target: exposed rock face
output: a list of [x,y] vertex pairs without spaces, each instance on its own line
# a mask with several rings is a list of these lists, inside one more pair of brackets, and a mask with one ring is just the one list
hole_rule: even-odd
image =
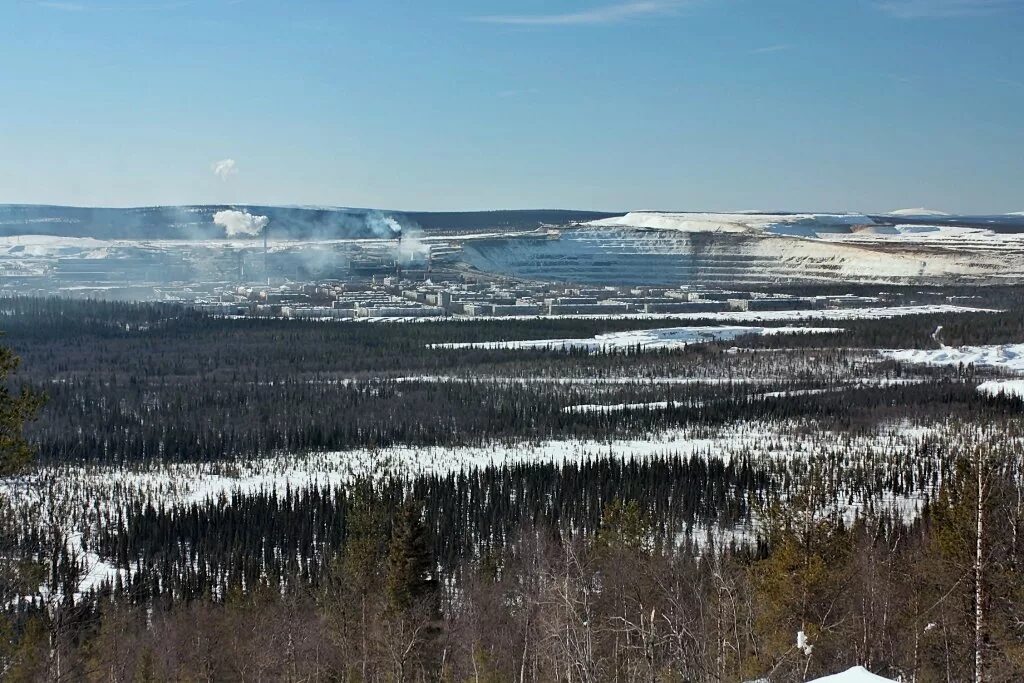
[[[809,216],[798,220],[764,221],[765,216],[727,215],[718,225],[711,214],[686,215],[631,214],[625,217],[554,230],[546,234],[522,235],[470,241],[463,244],[463,259],[478,270],[528,278],[616,284],[624,283],[669,285],[691,283],[839,282],[843,281],[936,284],[1014,282],[1024,276],[1024,235],[965,228],[875,225],[869,218],[836,220],[834,216],[818,223]],[[623,225],[632,218],[641,226]]]

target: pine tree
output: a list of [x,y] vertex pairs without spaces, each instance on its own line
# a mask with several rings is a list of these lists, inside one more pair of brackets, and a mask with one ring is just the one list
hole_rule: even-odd
[[[23,469],[32,459],[34,451],[22,433],[25,423],[33,419],[42,404],[42,397],[24,387],[16,394],[9,389],[10,375],[18,368],[19,358],[9,349],[0,347],[0,476],[9,476]],[[8,605],[19,593],[19,587],[22,582],[19,576],[19,563],[5,547],[13,534],[13,529],[6,528],[12,516],[6,509],[7,502],[0,496],[0,605]],[[14,664],[14,632],[4,617],[0,616],[0,678],[5,678],[5,674]]]
[[29,463],[34,453],[33,449],[25,438],[23,432],[25,424],[34,419],[43,402],[43,396],[23,386],[16,394],[9,388],[10,376],[18,367],[20,360],[9,348],[0,348],[0,476],[8,476],[17,472]]
[[389,548],[387,580],[387,593],[392,606],[401,611],[405,611],[430,599],[435,591],[435,583],[433,579],[434,564],[430,555],[426,530],[422,520],[421,506],[413,502],[407,502],[400,511],[395,523]]

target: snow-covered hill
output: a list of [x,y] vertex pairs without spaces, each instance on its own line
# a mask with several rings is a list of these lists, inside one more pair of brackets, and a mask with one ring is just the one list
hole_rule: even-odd
[[[754,285],[768,283],[864,282],[930,284],[1019,282],[1024,276],[1024,221],[1010,217],[914,219],[847,213],[698,213],[640,211],[584,222],[571,222],[538,230],[495,230],[478,233],[442,230],[424,234],[416,242],[430,247],[434,265],[475,268],[481,272],[535,279],[600,284],[670,285]],[[54,227],[74,233],[76,224],[43,222],[1,226],[22,232],[0,234],[0,277],[15,278],[14,287],[27,276],[41,278],[32,287],[72,287],[82,282],[113,282],[124,286],[142,281],[187,283],[224,280],[264,271],[261,239],[227,239],[206,213],[187,212],[190,220],[220,232],[213,238],[190,228],[188,237],[95,237],[82,233],[54,235]],[[390,239],[368,235],[369,212],[346,239],[335,236],[340,212],[317,214],[325,223],[300,221],[296,226],[270,222],[270,267],[280,276],[317,278],[347,277],[352,264],[369,257],[385,263],[396,246],[396,230],[388,229]],[[140,210],[111,230],[98,232],[148,233],[148,213]],[[37,212],[31,220],[54,218]],[[322,228],[333,235],[328,239],[317,233]],[[280,213],[298,221],[293,213]]]
[[855,226],[873,225],[875,221],[862,214],[809,214],[725,213],[692,213],[637,211],[622,216],[592,221],[585,225],[597,227],[627,227],[670,230],[682,232],[729,232],[807,236],[816,236],[821,233],[848,232]]
[[901,209],[889,212],[889,216],[904,216],[935,217],[945,217],[951,215],[941,211],[918,207],[920,208],[913,208]]
[[1015,281],[1024,275],[1024,235],[996,233],[987,229],[879,223],[861,214],[733,214],[633,212],[625,215],[566,227],[539,234],[502,237],[463,244],[463,258],[478,270],[531,278],[617,284],[722,284],[780,282],[907,282],[926,283]]

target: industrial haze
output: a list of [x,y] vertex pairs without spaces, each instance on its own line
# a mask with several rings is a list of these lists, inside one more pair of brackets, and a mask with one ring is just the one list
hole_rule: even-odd
[[[949,216],[921,209],[878,215],[850,213],[721,213],[633,212],[621,214],[552,210],[431,213],[324,207],[212,206],[151,207],[120,209],[13,205],[0,206],[0,290],[8,294],[56,294],[114,299],[180,301],[228,312],[251,312],[253,302],[288,301],[290,292],[326,286],[332,292],[388,289],[370,304],[395,315],[419,317],[453,314],[520,315],[591,312],[598,314],[683,312],[680,291],[706,287],[855,283],[949,285],[1010,283],[1024,274],[1024,216]],[[474,308],[443,306],[427,285],[443,283],[499,283],[504,281],[619,288],[634,286],[662,288],[647,301],[638,301],[626,291],[580,298],[568,309],[552,309],[548,300],[566,292],[550,289],[533,298],[510,294],[508,288]],[[339,295],[320,301],[313,308],[333,307]],[[334,308],[331,317],[348,316]]]

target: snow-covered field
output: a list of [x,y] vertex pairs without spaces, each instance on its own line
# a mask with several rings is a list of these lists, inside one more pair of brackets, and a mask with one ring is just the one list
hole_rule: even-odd
[[[952,347],[942,344],[939,349],[916,349],[898,350],[892,349],[880,351],[883,356],[903,363],[936,366],[966,366],[970,365],[1004,371],[1013,374],[1024,375],[1024,344],[1011,344]],[[978,385],[977,391],[990,396],[1015,396],[1024,398],[1024,379],[999,379],[986,381]],[[937,336],[941,328],[935,332]]]
[[904,363],[940,366],[957,365],[971,365],[1024,373],[1024,344],[995,345],[952,347],[943,345],[938,349],[883,350],[881,355]]
[[[580,320],[695,320],[731,323],[794,322],[861,320],[873,319],[880,320],[912,315],[979,312],[984,313],[999,312],[993,309],[944,304],[918,305],[837,309],[806,309],[786,311],[730,311],[695,313],[659,313],[577,314],[506,316],[473,316],[473,320],[493,320],[497,321],[551,319]],[[446,318],[366,318],[344,319],[343,322],[351,322],[383,324],[394,322],[427,322],[450,319],[469,319],[469,316],[457,315]]]
[[592,352],[614,352],[634,349],[653,350],[682,348],[691,344],[735,339],[739,337],[751,335],[816,334],[843,332],[842,328],[820,327],[801,327],[705,326],[701,327],[682,327],[620,332],[601,334],[589,339],[553,339],[437,344],[432,348],[460,349],[465,348],[503,349],[537,349],[560,350],[582,349]]
[[[892,473],[912,465],[927,440],[932,457],[963,438],[944,424],[891,424],[858,433],[832,431],[820,424],[806,424],[799,420],[684,427],[634,437],[603,440],[549,440],[456,447],[421,447],[405,446],[300,455],[286,454],[247,461],[198,464],[153,464],[135,467],[66,465],[42,467],[25,477],[0,481],[0,493],[43,528],[62,528],[71,555],[79,559],[85,571],[77,592],[83,592],[127,570],[96,554],[90,539],[108,512],[124,511],[130,503],[148,503],[154,506],[227,501],[258,492],[293,493],[315,487],[333,487],[352,482],[357,477],[405,476],[454,472],[473,467],[534,463],[582,462],[602,458],[636,459],[717,458],[758,463],[787,481],[813,464],[821,481],[837,491],[846,515],[871,507],[888,507],[905,516],[914,516],[933,489],[907,490],[897,496],[882,489],[870,495],[856,489],[851,468],[864,468],[883,480]],[[750,528],[706,529],[717,534],[749,535]],[[934,481],[922,481],[922,486],[934,487]]]
[[934,434],[937,427],[918,428],[903,424],[880,428],[874,433],[858,435],[801,429],[798,424],[739,423],[719,426],[698,426],[675,429],[641,437],[600,440],[552,440],[456,447],[426,447],[404,446],[299,455],[283,455],[240,462],[192,464],[153,464],[134,467],[66,465],[43,467],[25,477],[0,481],[0,491],[21,503],[37,503],[47,507],[59,507],[59,497],[113,506],[141,498],[159,504],[200,502],[270,490],[283,492],[315,486],[338,486],[361,476],[412,475],[453,472],[468,468],[514,464],[579,462],[604,457],[650,459],[669,457],[749,457],[787,460],[830,451],[849,453],[850,458],[874,452],[912,453],[922,440]]
[[996,396],[1017,397],[1024,398],[1024,379],[1018,379],[1014,380],[989,380],[978,385],[977,390],[982,393],[991,396]]

